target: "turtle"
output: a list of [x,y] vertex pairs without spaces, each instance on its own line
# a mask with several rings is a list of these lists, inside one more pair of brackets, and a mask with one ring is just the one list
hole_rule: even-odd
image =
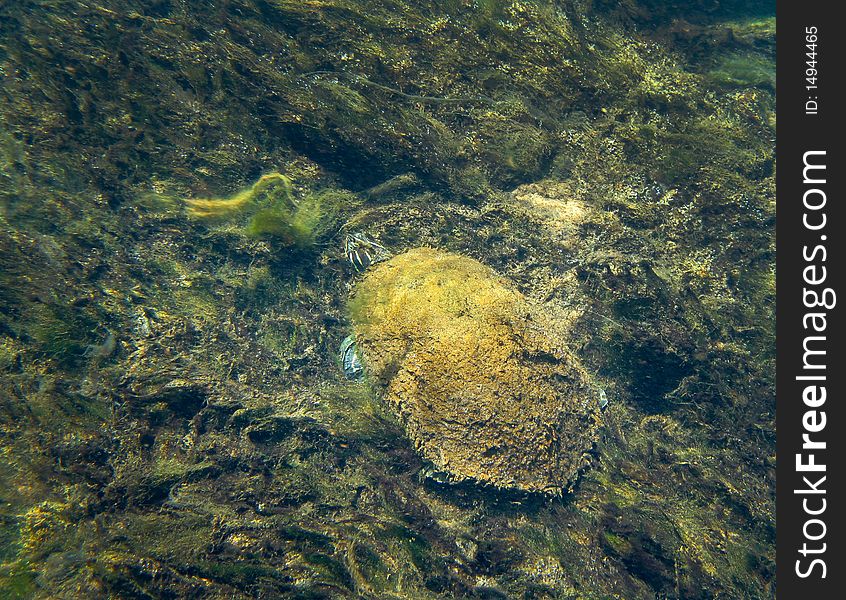
[[[344,241],[344,252],[348,261],[357,273],[363,272],[370,266],[378,262],[389,259],[392,255],[386,248],[365,234],[352,232],[346,235]],[[360,379],[363,374],[363,368],[358,354],[354,335],[348,335],[341,343],[338,354],[342,370],[346,378],[353,380]]]
[[559,495],[572,487],[590,460],[600,423],[600,408],[606,400],[591,376],[567,347],[566,336],[545,313],[545,308],[522,295],[510,282],[480,262],[463,255],[430,248],[416,248],[394,255],[365,235],[348,236],[345,248],[348,260],[360,275],[348,304],[354,332],[341,343],[340,360],[347,378],[358,379],[366,373],[398,418],[419,454],[453,482],[471,481],[494,488]]
[[363,373],[363,367],[360,359],[358,355],[355,339],[353,335],[348,335],[341,343],[339,351],[339,357],[343,372],[346,378],[354,380],[360,379]]
[[374,241],[364,234],[356,233],[350,233],[345,237],[344,246],[344,250],[348,260],[357,273],[363,272],[371,265],[390,258],[391,254],[385,247]]

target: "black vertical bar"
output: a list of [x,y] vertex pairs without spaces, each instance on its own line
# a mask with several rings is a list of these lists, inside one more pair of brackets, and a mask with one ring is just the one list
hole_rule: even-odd
[[843,518],[846,475],[843,468],[846,451],[846,423],[844,417],[846,362],[843,357],[844,337],[842,283],[846,229],[844,214],[844,131],[841,115],[846,106],[842,83],[846,68],[846,29],[834,11],[842,5],[838,2],[778,0],[777,9],[777,372],[777,585],[779,598],[829,599],[846,598],[846,563]]

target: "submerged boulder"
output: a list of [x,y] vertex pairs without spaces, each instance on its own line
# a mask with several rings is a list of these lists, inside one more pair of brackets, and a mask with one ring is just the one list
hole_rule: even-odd
[[357,341],[368,375],[378,382],[420,454],[456,481],[469,479],[507,489],[560,494],[576,479],[594,442],[598,425],[598,393],[583,367],[565,346],[565,335],[542,310],[489,268],[468,257],[427,248],[412,249],[372,268],[357,285],[349,305]]

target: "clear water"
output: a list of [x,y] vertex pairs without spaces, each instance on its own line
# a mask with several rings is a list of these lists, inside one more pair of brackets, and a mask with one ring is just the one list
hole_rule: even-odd
[[[770,598],[774,596],[775,517],[774,294],[774,4],[769,2],[626,2],[457,0],[384,2],[365,0],[245,0],[236,2],[13,2],[0,10],[0,598]],[[370,277],[395,257],[422,246],[467,258],[500,283],[488,288],[467,274],[415,265],[436,287],[420,289]],[[382,293],[404,317],[389,330],[371,326],[362,342],[363,378],[346,378],[338,349],[347,335],[361,336],[379,309]],[[498,285],[523,299],[534,317],[496,305]],[[566,443],[583,427],[595,427],[588,448]],[[549,440],[526,443],[520,432],[537,426]],[[556,484],[541,494],[525,482],[535,475]],[[438,322],[441,285],[454,316]],[[372,242],[350,259],[349,234]],[[578,459],[578,475],[560,477],[560,463]],[[562,364],[579,364],[580,374],[561,375]],[[369,280],[375,292],[357,303]]]

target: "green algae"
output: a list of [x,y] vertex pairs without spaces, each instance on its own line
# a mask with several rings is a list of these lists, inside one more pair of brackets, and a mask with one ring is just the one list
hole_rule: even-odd
[[259,237],[270,237],[287,244],[303,248],[309,247],[333,233],[338,224],[338,217],[341,211],[357,204],[356,197],[348,192],[333,190],[324,191],[308,195],[299,201],[294,210],[285,210],[277,207],[262,209],[252,216],[246,230],[249,235]]
[[262,176],[250,186],[241,190],[230,196],[218,198],[192,198],[186,200],[188,214],[193,218],[206,220],[213,219],[223,219],[242,212],[247,208],[262,200],[273,205],[282,204],[283,208],[292,209],[295,205],[290,178],[278,173],[271,173]]
[[748,53],[738,53],[724,57],[716,67],[707,73],[706,77],[711,81],[720,85],[742,87],[758,86],[775,89],[775,65],[770,57]]
[[191,218],[208,222],[223,222],[247,219],[242,231],[249,236],[259,238],[271,238],[279,247],[309,248],[329,234],[334,232],[340,212],[357,204],[355,196],[348,192],[329,189],[307,194],[302,198],[295,198],[290,177],[277,173],[270,173],[263,176],[250,186],[241,190],[230,196],[218,198],[192,198],[186,200],[188,214]]
[[59,304],[36,304],[30,313],[29,322],[26,331],[45,355],[68,367],[76,366],[83,359],[88,343],[93,338],[92,333],[96,326],[82,311],[73,307]]
[[37,571],[22,564],[10,568],[5,566],[0,569],[0,589],[6,597],[12,600],[21,600],[32,597],[38,589],[36,583]]

